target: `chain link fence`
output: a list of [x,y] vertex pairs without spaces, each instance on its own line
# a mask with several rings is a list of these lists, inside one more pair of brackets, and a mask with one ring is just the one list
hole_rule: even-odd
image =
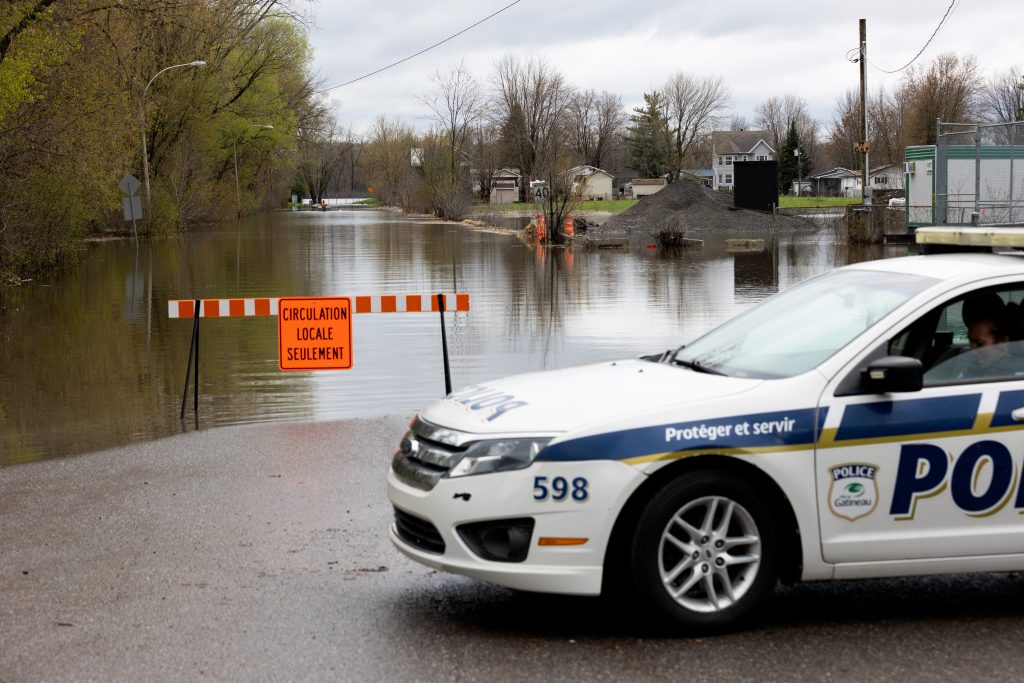
[[1024,225],[1024,122],[985,124],[952,123],[939,121],[937,125],[937,142],[935,152],[934,178],[935,207],[934,220],[936,224],[965,225]]

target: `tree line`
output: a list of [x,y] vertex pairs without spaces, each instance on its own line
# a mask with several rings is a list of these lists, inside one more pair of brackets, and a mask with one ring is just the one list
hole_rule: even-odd
[[[495,172],[506,167],[546,186],[545,210],[550,225],[560,225],[575,203],[573,167],[584,164],[608,170],[631,170],[636,176],[677,178],[683,169],[710,167],[712,130],[768,130],[768,141],[780,154],[781,176],[843,166],[856,170],[859,104],[854,91],[840,94],[831,121],[818,122],[798,93],[772,95],[756,106],[751,121],[734,113],[728,85],[721,78],[676,72],[663,85],[643,94],[643,104],[628,112],[619,94],[575,87],[544,58],[501,57],[482,78],[458,63],[438,68],[420,101],[432,124],[422,133],[399,119],[380,115],[367,132],[357,132],[333,118],[313,74],[302,6],[282,0],[130,0],[102,4],[92,0],[11,0],[0,7],[0,282],[71,263],[84,235],[126,228],[117,181],[127,173],[150,177],[140,229],[155,235],[282,204],[291,193],[311,198],[372,193],[384,204],[455,219],[490,196]],[[1014,66],[987,80],[974,58],[946,54],[907,70],[896,88],[872,91],[868,105],[873,165],[902,159],[904,146],[934,142],[934,119],[1004,121],[1022,118],[1024,72]]]
[[168,232],[276,204],[294,185],[302,141],[322,136],[333,124],[317,92],[303,16],[282,0],[127,0],[102,4],[91,0],[16,0],[0,5],[0,279],[11,280],[72,262],[83,236],[114,228],[125,229],[118,181],[128,172],[143,179],[142,146],[147,148],[150,192],[143,200],[142,232]]
[[[791,180],[837,166],[858,170],[863,157],[853,149],[860,136],[859,96],[853,89],[838,96],[831,121],[820,122],[811,115],[807,100],[794,93],[769,96],[755,107],[752,119],[734,114],[728,85],[720,77],[675,73],[659,88],[643,93],[643,104],[627,112],[618,94],[573,88],[559,71],[542,59],[506,56],[497,61],[487,79],[481,81],[459,64],[435,72],[431,91],[420,98],[431,117],[432,127],[422,135],[400,120],[380,116],[362,141],[361,175],[383,203],[459,219],[472,203],[488,199],[495,170],[514,167],[526,178],[547,181],[551,198],[544,208],[556,226],[572,200],[570,168],[583,163],[607,170],[631,169],[637,176],[677,178],[682,170],[711,167],[711,133],[715,130],[763,130],[778,155],[780,189],[789,189]],[[869,141],[873,166],[902,161],[905,146],[935,143],[935,120],[1007,122],[1024,118],[1024,70],[1013,66],[986,80],[976,59],[949,53],[907,69],[895,89],[876,88],[868,98]]]

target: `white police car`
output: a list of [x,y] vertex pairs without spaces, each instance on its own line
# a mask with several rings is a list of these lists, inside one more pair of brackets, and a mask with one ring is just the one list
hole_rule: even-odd
[[991,570],[1024,570],[1024,344],[1021,340],[1024,257],[986,253],[910,257],[851,265],[810,280],[761,303],[683,348],[657,356],[504,378],[460,390],[431,405],[415,419],[394,457],[387,488],[396,513],[390,537],[403,554],[432,567],[531,591],[589,595],[625,587],[650,614],[694,632],[732,627],[756,608],[780,579],[821,580]]

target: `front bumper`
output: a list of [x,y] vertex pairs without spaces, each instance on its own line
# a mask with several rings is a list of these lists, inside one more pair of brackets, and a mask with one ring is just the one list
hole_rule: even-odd
[[[633,467],[614,461],[566,463],[538,463],[521,470],[440,480],[432,490],[426,491],[404,484],[390,470],[388,478],[388,497],[396,509],[432,524],[442,544],[417,545],[402,538],[393,523],[388,534],[396,547],[411,559],[433,568],[476,578],[517,589],[540,592],[582,595],[600,595],[605,552],[614,522],[623,504],[645,477]],[[521,562],[506,562],[487,560],[474,553],[456,530],[462,524],[512,518],[532,518],[534,525],[527,557]],[[585,500],[576,500],[570,495],[561,500],[534,500],[536,477],[546,477],[548,484],[558,476],[570,482],[580,478],[586,480],[587,496]],[[540,538],[586,538],[586,543],[571,546],[539,545]]]

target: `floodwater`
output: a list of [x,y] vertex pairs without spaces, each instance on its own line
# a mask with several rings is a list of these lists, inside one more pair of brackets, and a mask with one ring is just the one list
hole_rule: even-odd
[[536,249],[523,244],[514,235],[404,217],[394,212],[351,208],[321,212],[276,212],[175,237],[141,242],[122,240],[90,244],[80,266],[49,281],[35,281],[0,293],[0,465],[70,455],[199,428],[264,421],[298,421],[413,414],[445,393],[439,315],[427,313],[366,314],[352,317],[354,369],[346,371],[283,373],[278,370],[276,317],[203,319],[200,325],[199,420],[195,420],[190,394],[186,421],[179,419],[193,321],[167,318],[170,299],[469,292],[472,310],[445,316],[453,387],[511,374],[657,352],[682,344],[780,289],[848,262],[899,254],[899,247],[854,252],[830,231],[781,232],[777,251],[729,253],[721,236],[703,235],[704,249],[671,254],[633,244],[629,249]]

